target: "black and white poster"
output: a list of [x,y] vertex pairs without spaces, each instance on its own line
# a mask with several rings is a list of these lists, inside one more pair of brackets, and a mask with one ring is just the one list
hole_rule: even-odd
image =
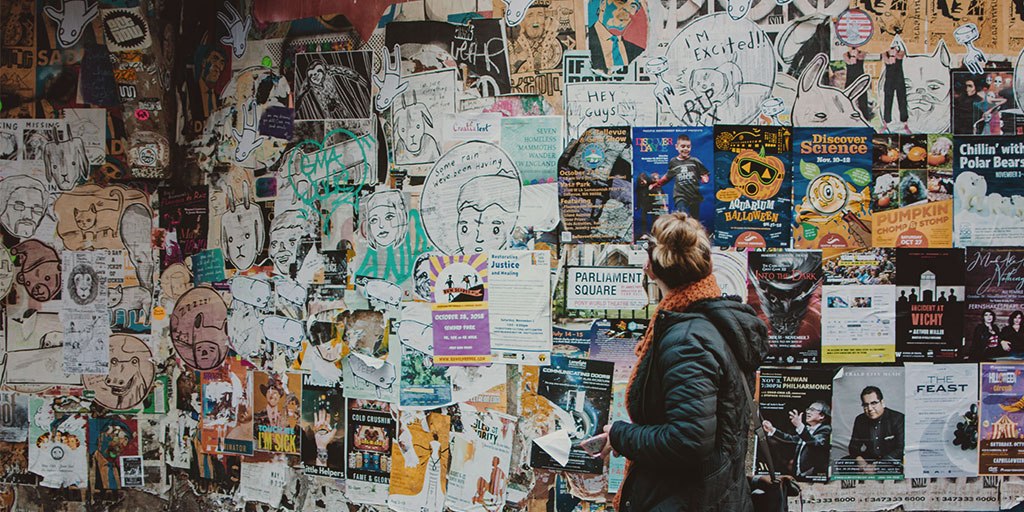
[[[758,401],[769,448],[777,472],[793,476],[802,481],[827,481],[832,427],[831,422],[832,380],[836,370],[830,368],[762,369],[759,373]],[[761,449],[755,452],[756,474],[768,474],[768,467],[761,454]]]
[[964,300],[964,249],[921,249],[897,248],[897,260],[901,262],[896,272],[897,299],[896,304],[896,345],[897,357],[905,361],[914,360],[943,360],[955,359],[962,355]]
[[836,375],[833,381],[833,425],[831,455],[831,480],[903,479],[905,407],[904,367],[844,366]]
[[296,107],[295,120],[324,120],[369,119],[371,111],[371,79],[372,53],[368,51],[346,52],[299,53],[295,57],[295,103]]

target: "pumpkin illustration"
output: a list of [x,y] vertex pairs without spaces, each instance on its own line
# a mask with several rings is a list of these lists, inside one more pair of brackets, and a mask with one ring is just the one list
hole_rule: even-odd
[[741,151],[733,160],[730,171],[730,181],[743,195],[756,200],[770,199],[776,195],[780,189],[783,182],[785,168],[783,162],[778,157],[765,155],[763,146],[760,153],[750,150]]

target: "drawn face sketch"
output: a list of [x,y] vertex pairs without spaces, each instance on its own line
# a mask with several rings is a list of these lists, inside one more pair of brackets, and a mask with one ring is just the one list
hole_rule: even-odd
[[133,203],[127,207],[121,217],[120,226],[121,239],[128,253],[129,258],[135,268],[137,277],[142,287],[151,290],[153,286],[153,281],[156,264],[154,252],[151,245],[152,215],[147,207],[139,203]]
[[175,263],[165,269],[161,276],[160,281],[161,289],[165,300],[175,301],[184,293],[188,290],[191,284],[191,274],[186,266],[182,263]]
[[96,271],[92,267],[85,265],[79,265],[71,271],[70,281],[67,284],[67,289],[73,301],[79,305],[84,305],[92,303],[97,297],[99,289],[99,280]]
[[110,337],[110,369],[108,375],[83,375],[83,382],[86,388],[95,392],[95,402],[109,409],[129,409],[139,405],[152,389],[155,375],[155,364],[151,361],[152,353],[147,345],[137,337],[123,334],[115,334]]
[[300,210],[288,210],[275,216],[271,224],[269,254],[276,273],[282,275],[289,275],[290,266],[295,260],[300,240],[307,232],[308,223],[305,217],[305,213]]
[[474,254],[504,249],[508,243],[512,229],[515,225],[518,218],[520,195],[515,178],[499,175],[479,176],[468,181],[461,187],[457,202],[458,206],[457,237],[460,253],[465,254]]
[[5,297],[8,293],[13,283],[16,269],[12,260],[11,253],[0,241],[0,297]]
[[263,249],[265,236],[263,215],[259,206],[254,202],[249,201],[247,196],[243,202],[234,202],[229,187],[229,210],[222,215],[222,243],[229,261],[240,270],[247,270],[255,264],[257,256]]
[[518,220],[521,197],[521,176],[511,158],[498,146],[485,142],[473,141],[454,147],[438,160],[426,178],[420,202],[420,211],[427,236],[437,250],[446,255],[470,254],[507,247],[509,237]]
[[431,284],[430,257],[440,255],[437,253],[429,252],[424,253],[417,257],[413,267],[414,289],[415,294],[422,300],[431,301]]
[[404,239],[408,230],[408,213],[402,192],[397,190],[386,190],[372,194],[363,200],[361,216],[360,229],[362,235],[373,249],[380,249],[397,245]]
[[932,55],[916,55],[906,57],[903,63],[909,111],[908,124],[913,133],[935,133],[948,132],[951,126],[949,112],[949,107],[951,100],[950,55],[944,41],[940,41]]
[[738,20],[745,16],[749,12],[752,0],[727,0],[727,11],[730,17],[734,20]]
[[32,236],[45,215],[48,206],[44,186],[37,179],[24,175],[13,175],[0,182],[0,199],[3,210],[0,214],[0,222],[7,231],[17,237],[24,239]]
[[56,185],[59,190],[64,191],[72,190],[79,180],[87,174],[89,164],[83,140],[76,137],[69,141],[61,142],[49,142],[44,145],[43,150],[45,173],[48,181]]
[[16,281],[25,288],[30,297],[36,301],[43,302],[53,299],[61,290],[61,266],[59,256],[53,248],[34,239],[22,242],[14,246],[11,252],[18,260],[20,268],[16,276]]
[[208,370],[219,366],[227,354],[228,337],[226,328],[227,316],[227,307],[220,295],[210,287],[198,287],[190,290],[180,297],[174,307],[170,320],[170,330],[172,341],[179,356],[188,367],[199,370]]

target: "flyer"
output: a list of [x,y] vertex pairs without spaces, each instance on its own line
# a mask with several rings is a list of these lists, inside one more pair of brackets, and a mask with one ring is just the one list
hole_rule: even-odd
[[581,320],[575,320],[571,323],[567,322],[561,322],[553,327],[553,354],[579,358],[588,358],[592,341],[597,337],[598,321],[589,319]]
[[823,285],[824,307],[822,313],[822,363],[875,363],[894,362],[896,347],[895,341],[896,323],[894,308],[895,298],[895,286],[891,285]]
[[903,479],[905,409],[904,367],[844,366],[836,375],[833,381],[833,428],[830,460],[832,480]]
[[557,170],[556,163],[563,149],[562,138],[562,119],[558,116],[528,116],[524,117],[501,117],[501,147],[516,157],[515,162],[525,185],[547,183],[555,181]]
[[180,190],[168,187],[159,189],[158,194],[160,216],[159,225],[165,234],[161,265],[162,270],[175,263],[183,263],[186,257],[192,256],[207,249],[208,236],[209,192],[208,187],[194,187]]
[[507,479],[511,457],[513,438],[517,421],[517,417],[490,411],[477,411],[472,407],[459,404],[459,409],[463,427],[461,432],[452,432],[451,461],[448,477],[446,507],[454,512],[489,512],[503,507],[506,499]]
[[252,455],[254,450],[253,417],[253,374],[242,361],[236,358],[227,358],[222,365],[212,370],[200,372],[202,391],[202,420],[200,425],[201,449],[207,453]]
[[778,126],[736,126],[716,125],[714,129],[715,154],[715,212],[713,245],[721,247],[754,248],[786,248],[790,247],[792,206],[791,147],[793,138],[790,128]]
[[795,248],[850,248],[871,246],[871,180],[872,151],[871,140],[874,130],[870,128],[795,128],[793,132],[793,191],[795,211],[793,234]]
[[872,284],[895,284],[896,262],[896,251],[892,248],[868,248],[866,249],[826,249],[822,251],[823,258],[824,284],[831,285]]
[[0,392],[0,442],[23,442],[27,440],[29,426],[28,411],[28,395],[8,391]]
[[395,422],[391,414],[391,405],[386,402],[348,398],[345,417],[346,449],[346,471],[347,494],[352,500],[368,504],[386,504],[391,468],[391,456],[392,442],[395,436]]
[[434,342],[433,363],[440,365],[487,365],[491,359],[488,302],[488,257],[483,254],[472,255],[438,256],[429,258],[433,296],[432,311]]
[[[830,445],[832,426],[831,422],[832,382],[835,369],[802,367],[803,368],[765,368],[759,371],[758,401],[770,451],[776,471],[796,477],[798,480],[824,482],[828,477]],[[754,449],[756,474],[769,474],[767,464],[764,460],[760,450]]]
[[977,428],[978,368],[976,364],[949,364],[907,363],[905,367],[906,375],[906,451],[904,475],[908,478],[922,478],[974,476],[978,473],[977,448],[969,431]]
[[959,136],[954,140],[955,172],[954,202],[955,242],[956,247],[1006,245],[1009,240],[1021,240],[1024,235],[1024,225],[1021,221],[1020,213],[1024,207],[1024,149],[1019,136]]
[[397,512],[443,512],[445,503],[450,459],[450,441],[451,417],[440,413],[432,413],[400,411],[395,442],[391,446],[391,463],[389,485],[388,507]]
[[558,191],[560,215],[565,231],[562,236],[562,242],[597,243],[631,242],[633,238],[632,221],[632,159],[629,127],[601,127],[588,129],[577,139],[573,139],[558,160]]
[[713,182],[714,157],[712,141],[714,131],[709,127],[634,127],[632,132],[633,142],[633,200],[634,240],[640,240],[650,233],[654,221],[659,215],[680,211],[698,219],[709,233],[713,232],[714,221]]
[[645,288],[646,279],[642,268],[632,267],[580,267],[570,266],[565,268],[567,273],[566,288],[566,308],[571,309],[603,309],[636,310],[645,308],[650,302]]
[[969,247],[966,251],[966,269],[965,292],[967,309],[964,318],[964,332],[968,357],[974,360],[984,360],[1024,353],[1024,280],[1024,249],[1006,248]]
[[784,251],[771,253],[753,252],[748,253],[748,303],[769,327],[769,352],[765,363],[777,362],[788,364],[812,363],[818,361],[821,341],[821,298],[822,266],[821,251]]
[[490,253],[488,265],[488,292],[490,341],[492,357],[494,363],[542,364],[549,360],[552,346],[551,297],[551,253],[547,251],[498,251]]
[[29,401],[28,466],[29,471],[43,477],[40,485],[53,488],[70,487],[85,488],[89,486],[88,465],[88,416],[81,412],[69,413],[58,410],[55,406],[55,397],[30,396]]
[[1024,412],[1024,381],[1021,377],[1024,367],[1023,363],[980,363],[981,383],[977,433],[979,442],[978,455],[978,472],[982,475],[1024,474]]
[[590,456],[579,446],[580,441],[602,432],[608,421],[614,363],[594,360],[553,357],[550,366],[540,368],[538,394],[554,403],[572,418],[574,424],[569,427],[569,436],[573,443],[568,464],[563,467],[535,443],[531,445],[531,467],[599,474],[603,471],[603,461]]
[[305,474],[341,479],[345,477],[345,433],[344,426],[345,402],[342,385],[328,386],[310,384],[310,376],[304,374],[302,392],[301,435],[302,460]]
[[272,373],[260,371],[253,371],[254,398],[253,403],[256,444],[256,450],[292,454],[299,454],[299,440],[298,433],[301,410],[301,378],[299,374],[279,373]]
[[131,457],[139,455],[138,422],[133,418],[103,417],[105,418],[88,418],[88,425],[89,469],[92,488],[98,490],[116,490],[121,488],[122,482],[121,466],[120,461],[122,457]]
[[952,247],[953,215],[953,143],[951,134],[877,134],[872,138],[873,146],[872,223],[872,246],[877,247]]
[[924,249],[898,248],[897,259],[901,262],[896,274],[897,297],[896,302],[896,356],[902,360],[944,360],[957,359],[963,356],[963,338],[965,253],[963,249]]

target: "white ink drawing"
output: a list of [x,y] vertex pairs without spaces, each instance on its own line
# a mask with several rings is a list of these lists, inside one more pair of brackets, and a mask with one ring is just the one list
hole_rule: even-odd
[[246,45],[247,35],[252,25],[252,17],[247,15],[244,20],[238,10],[229,2],[224,2],[224,7],[227,12],[219,11],[216,18],[227,28],[228,35],[222,37],[219,42],[232,47],[234,58],[242,58],[246,51]]
[[733,20],[738,20],[746,16],[750,9],[753,0],[727,0],[727,12]]
[[828,65],[828,57],[824,54],[818,54],[803,70],[798,81],[798,90],[792,106],[793,126],[802,127],[827,126],[832,127],[867,127],[868,125],[854,103],[860,95],[865,93],[870,84],[870,78],[867,74],[862,76],[845,90],[830,86],[822,85],[821,81]]
[[394,47],[394,51],[393,60],[385,47],[381,49],[381,59],[384,78],[380,79],[376,75],[372,76],[374,85],[378,88],[378,92],[375,98],[375,107],[377,111],[383,112],[390,108],[397,96],[402,93],[408,88],[409,84],[407,80],[402,80],[400,67],[401,59],[400,47],[397,43]]
[[293,280],[287,278],[279,277],[274,279],[275,286],[275,290],[277,297],[294,305],[300,306],[305,304],[308,292],[307,287]]
[[235,201],[231,187],[227,188],[228,204],[228,211],[224,213],[221,220],[222,226],[222,244],[229,262],[240,270],[247,270],[255,264],[257,256],[263,249],[265,240],[264,217],[261,209],[257,203],[250,198],[251,190],[249,183],[245,181],[245,194],[241,201]]
[[57,38],[63,48],[69,48],[76,45],[84,33],[86,25],[98,15],[98,3],[89,4],[88,0],[64,0],[60,10],[48,5],[43,7],[43,13],[57,24]]
[[231,295],[233,300],[259,308],[265,308],[269,305],[272,293],[270,283],[264,279],[247,276],[236,276],[230,280],[230,287]]
[[254,98],[248,102],[245,109],[242,113],[243,119],[243,130],[240,134],[236,129],[232,128],[233,137],[236,143],[235,158],[236,162],[243,162],[247,160],[252,151],[258,149],[264,141],[265,137],[259,136],[257,127],[258,121],[257,105]]
[[276,274],[284,276],[290,275],[290,267],[295,262],[300,241],[305,236],[310,235],[310,227],[311,221],[305,211],[291,208],[276,215],[271,222],[270,233],[269,257],[271,260]]
[[370,195],[360,201],[360,233],[372,250],[381,250],[390,247],[396,246],[405,240],[408,231],[409,215],[403,193],[398,190],[384,190]]
[[368,51],[342,52],[304,53],[295,56],[296,120],[323,120],[366,119],[370,117],[371,109],[371,69],[372,53]]
[[199,370],[208,370],[220,366],[228,352],[227,319],[227,307],[220,295],[211,288],[203,286],[190,289],[178,299],[170,317],[170,335],[177,353],[187,367]]
[[[951,58],[944,40],[940,40],[932,54],[916,55],[908,55],[902,59],[902,78],[896,77],[896,86],[905,85],[907,113],[907,124],[911,133],[947,133],[951,128],[950,108],[952,97],[950,66]],[[883,93],[891,90],[889,73],[884,73],[879,77],[878,90]],[[899,88],[894,94],[899,104]]]
[[0,216],[0,224],[11,234],[22,239],[29,238],[33,235],[46,214],[48,207],[48,198],[43,184],[36,179],[26,175],[12,175],[0,181],[0,201],[2,201]]
[[68,191],[74,188],[80,180],[88,176],[89,163],[84,143],[81,138],[76,137],[69,140],[58,142],[48,142],[44,144],[43,150],[44,168],[47,181],[54,184],[60,191]]
[[227,332],[231,347],[240,355],[249,356],[258,352],[261,348],[262,336],[262,327],[260,322],[262,315],[256,307],[236,300],[231,306],[227,319]]
[[120,334],[110,336],[110,371],[108,375],[85,375],[82,379],[86,388],[95,392],[94,402],[109,409],[120,410],[132,408],[141,403],[152,387],[155,375],[155,364],[151,361],[152,353],[147,345],[137,337]]
[[967,23],[954,30],[954,38],[960,44],[965,46],[967,51],[962,60],[964,66],[971,72],[977,74],[983,73],[987,58],[981,50],[976,47],[974,43],[980,36],[980,32],[977,26],[973,23]]
[[121,216],[120,225],[121,240],[135,269],[136,276],[142,288],[152,292],[155,286],[156,255],[151,244],[151,238],[153,223],[152,213],[148,207],[141,203],[134,203],[127,206]]
[[366,357],[359,354],[354,354],[347,359],[353,374],[357,377],[364,380],[376,387],[377,398],[382,398],[384,390],[390,391],[393,383],[396,378],[395,367],[388,362]]
[[149,312],[151,308],[152,298],[151,291],[141,286],[124,286],[120,284],[108,289],[107,305],[112,312],[125,311],[125,325],[137,324],[144,325],[149,324]]
[[425,104],[417,101],[417,95],[416,91],[401,95],[401,106],[393,112],[392,116],[394,129],[397,137],[396,152],[396,160],[415,162],[430,162],[436,160],[440,153],[440,147],[434,134],[435,126],[433,116]]
[[420,204],[423,225],[428,237],[435,247],[446,255],[473,254],[504,249],[508,246],[519,218],[522,186],[520,174],[512,159],[498,145],[480,141],[472,141],[454,147],[438,160],[426,178]]
[[305,330],[302,322],[281,316],[273,315],[264,316],[259,322],[262,327],[263,335],[267,340],[293,348],[298,348],[305,337]]
[[525,18],[527,10],[534,2],[534,0],[501,0],[505,5],[505,11],[504,18],[507,26],[511,27],[519,25]]
[[400,303],[403,293],[401,287],[387,281],[376,279],[370,279],[363,286],[363,293],[370,303],[373,308],[380,311],[398,307]]

